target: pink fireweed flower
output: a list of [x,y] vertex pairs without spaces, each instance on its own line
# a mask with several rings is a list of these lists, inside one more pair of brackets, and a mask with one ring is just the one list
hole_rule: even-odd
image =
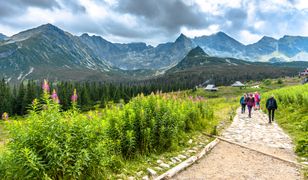
[[59,103],[59,99],[55,89],[54,88],[51,96],[51,97],[55,103]]
[[8,120],[9,116],[8,118],[8,113],[6,112],[5,111],[2,115],[2,119],[4,120]]
[[78,102],[77,101],[78,96],[77,93],[76,89],[74,89],[73,95],[71,97],[71,101],[74,103]]
[[45,93],[49,92],[49,86],[48,81],[44,79],[44,81],[42,87],[42,88]]

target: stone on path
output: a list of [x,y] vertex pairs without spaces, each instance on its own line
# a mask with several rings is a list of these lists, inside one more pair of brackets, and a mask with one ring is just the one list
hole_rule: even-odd
[[196,150],[188,150],[188,153],[196,153]]
[[184,159],[188,158],[184,155],[181,154],[177,156],[179,157],[178,158],[180,159]]
[[150,168],[147,168],[147,172],[152,176],[156,176],[157,175],[156,171]]
[[175,160],[179,162],[183,161],[179,158],[177,157],[176,157],[174,157]]
[[159,166],[163,168],[167,168],[166,169],[170,168],[170,165],[165,163],[161,163]]
[[142,176],[142,180],[150,180],[148,176],[144,176],[143,178]]
[[159,171],[162,171],[163,169],[162,168],[157,166],[158,167],[155,167],[153,168]]
[[164,162],[161,160],[157,160],[157,164],[160,164]]

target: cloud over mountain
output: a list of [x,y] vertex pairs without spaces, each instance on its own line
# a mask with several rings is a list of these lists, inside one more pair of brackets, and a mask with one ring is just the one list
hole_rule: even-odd
[[308,36],[308,2],[304,0],[276,0],[270,1],[248,0],[236,0],[232,1],[224,0],[219,1],[215,0],[190,0],[188,1],[180,0],[95,0],[91,1],[87,0],[11,0],[9,1],[0,1],[0,28],[2,33],[10,35],[31,27],[46,23],[51,23],[69,31],[78,34],[85,32],[101,35],[112,41],[122,42],[139,41],[143,41],[155,45],[161,42],[173,40],[181,32],[191,37],[203,35],[208,35],[218,31],[224,31],[242,42],[246,44],[255,42],[265,35],[277,38],[286,34]]

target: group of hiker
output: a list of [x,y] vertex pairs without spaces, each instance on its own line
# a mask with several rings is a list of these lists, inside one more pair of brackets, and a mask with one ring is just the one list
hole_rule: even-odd
[[[248,117],[251,118],[252,110],[252,109],[256,110],[260,110],[261,95],[257,92],[253,93],[245,93],[240,99],[241,108],[241,112],[242,114],[245,113],[246,107],[247,105],[248,113]],[[278,108],[277,103],[274,97],[274,95],[271,95],[266,101],[266,107],[268,111],[269,121],[270,124],[273,120],[274,122],[274,113],[277,108]]]

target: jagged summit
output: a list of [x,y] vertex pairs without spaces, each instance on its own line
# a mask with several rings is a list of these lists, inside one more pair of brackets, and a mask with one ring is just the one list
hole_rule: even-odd
[[208,54],[204,52],[204,50],[199,46],[198,46],[194,48],[187,54],[187,57],[202,56],[210,56]]
[[217,31],[219,32],[215,33],[215,35],[220,36],[226,36],[224,37],[228,36],[229,37],[227,34],[221,31]]
[[274,42],[278,40],[272,37],[267,36],[263,36],[258,42]]
[[178,38],[177,38],[175,42],[181,42],[186,41],[190,41],[190,38],[189,38],[182,33],[181,33]]
[[82,35],[81,33],[81,37],[89,37],[91,36],[87,33],[83,33]]
[[[43,34],[47,36],[54,36],[54,38],[61,38],[61,36],[65,36],[66,33],[64,31],[56,26],[53,25],[49,23],[48,24],[44,24],[34,28],[26,30],[12,36],[9,40],[11,40],[11,42],[19,41],[23,41],[30,38],[31,37],[35,37]],[[67,34],[72,35],[68,33],[67,33]]]
[[41,28],[54,29],[60,29],[58,27],[50,23],[46,23],[48,24],[44,24],[37,27],[37,28]]

